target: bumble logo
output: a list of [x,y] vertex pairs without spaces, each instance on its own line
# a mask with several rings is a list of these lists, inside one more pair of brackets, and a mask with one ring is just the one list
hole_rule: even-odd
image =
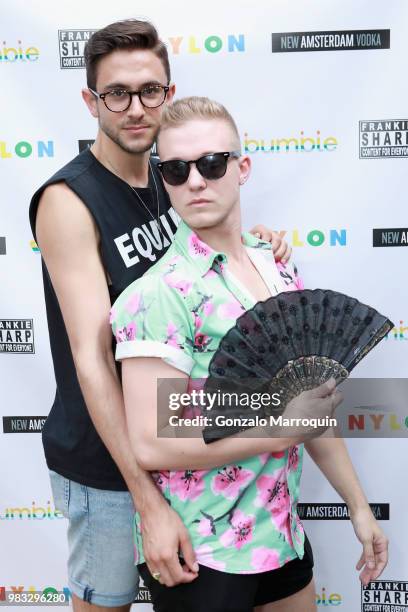
[[400,319],[399,324],[399,326],[396,326],[390,330],[390,331],[385,337],[385,339],[390,340],[404,341],[408,340],[408,326],[404,325],[404,321]]
[[330,593],[332,594],[327,593],[324,586],[321,593],[316,593],[316,605],[320,607],[321,606],[338,606],[342,604],[342,598],[340,594],[336,593]]
[[6,507],[3,512],[0,512],[0,520],[22,520],[26,519],[30,520],[57,519],[64,519],[63,514],[58,510],[51,507],[49,499],[46,506],[47,507],[37,507],[35,501],[32,502],[31,506],[25,507]]
[[299,135],[276,138],[252,138],[246,131],[244,134],[244,153],[254,154],[259,152],[268,153],[291,153],[332,152],[336,150],[338,146],[338,140],[333,136],[323,136],[318,129],[315,134],[311,135],[307,134],[302,130]]
[[36,62],[39,58],[39,51],[37,47],[31,46],[30,47],[22,46],[22,40],[17,41],[18,46],[16,47],[12,46],[8,47],[6,41],[3,41],[3,48],[0,47],[0,64],[22,62]]

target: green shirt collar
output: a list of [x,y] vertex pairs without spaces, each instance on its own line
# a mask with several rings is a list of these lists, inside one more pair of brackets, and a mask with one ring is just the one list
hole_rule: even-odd
[[[193,261],[200,272],[202,277],[211,269],[227,263],[227,257],[225,253],[221,251],[216,251],[200,239],[197,235],[185,222],[181,220],[174,238],[174,243],[184,256]],[[242,241],[245,246],[269,250],[272,248],[270,243],[260,239],[248,232],[243,232],[242,237]]]

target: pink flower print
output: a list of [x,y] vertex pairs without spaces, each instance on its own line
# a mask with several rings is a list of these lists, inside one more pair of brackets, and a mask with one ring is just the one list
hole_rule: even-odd
[[291,470],[295,470],[298,468],[299,462],[299,457],[298,448],[299,447],[295,446],[289,449],[288,464],[288,469]]
[[[265,452],[258,455],[258,458],[262,466],[264,466],[269,458],[271,454],[269,452]],[[273,453],[272,454],[273,456]]]
[[195,330],[197,331],[201,328],[202,324],[202,320],[200,316],[199,316],[197,312],[193,312]]
[[228,547],[235,546],[239,551],[244,545],[252,540],[253,532],[256,519],[254,515],[245,515],[241,510],[237,509],[234,512],[230,522],[231,526],[220,538],[220,541],[223,546]]
[[206,257],[210,254],[211,250],[207,245],[200,240],[196,234],[192,233],[189,237],[188,242],[188,246],[189,254],[193,257]]
[[253,477],[254,473],[250,470],[245,469],[240,466],[234,465],[228,465],[219,470],[212,480],[211,486],[212,492],[216,495],[222,495],[228,499],[235,500],[238,496],[242,488],[246,487]]
[[207,271],[203,278],[207,279],[205,280],[213,278],[217,276],[217,272],[213,269],[212,268]]
[[120,327],[116,329],[116,331],[115,335],[117,343],[124,342],[126,339],[126,328],[124,327]]
[[170,471],[161,471],[157,472],[151,472],[152,477],[155,482],[156,486],[158,486],[162,492],[163,493],[167,490],[169,482],[170,475]]
[[251,556],[251,566],[258,572],[264,572],[279,568],[279,556],[278,552],[274,549],[268,548],[264,546],[253,548]]
[[200,333],[202,332],[197,332],[195,335],[194,342],[194,346],[198,352],[204,352],[207,346],[212,342],[212,338],[211,338],[207,335]]
[[197,530],[202,537],[207,537],[213,535],[215,535],[216,531],[214,522],[212,516],[205,513],[202,510],[203,518],[194,522],[198,523]]
[[184,471],[178,471],[173,473],[170,482],[170,493],[177,496],[180,500],[184,501],[188,500],[193,501],[197,499],[204,491],[204,483],[203,476],[207,471],[191,470],[186,470]]
[[236,320],[239,316],[243,314],[244,308],[237,300],[225,303],[220,305],[217,309],[217,316],[221,319],[225,320],[226,319]]
[[176,272],[172,272],[165,275],[164,279],[167,285],[179,291],[183,297],[187,295],[190,291],[193,285],[192,281],[185,279],[179,274]]
[[212,525],[210,519],[206,518],[202,518],[204,519],[201,519],[198,525],[197,529],[201,536],[206,537],[206,536],[210,536],[212,533]]
[[263,507],[274,514],[279,514],[283,511],[288,511],[290,501],[287,484],[286,480],[281,470],[279,470],[278,476],[270,475],[263,475],[258,478],[256,482],[258,493],[254,503],[257,507]]
[[202,308],[203,312],[204,315],[207,316],[211,315],[214,310],[214,306],[213,302],[209,301],[206,301]]
[[127,325],[125,329],[126,329],[126,340],[129,341],[135,340],[136,336],[136,323],[132,321],[132,322]]
[[299,290],[303,290],[305,287],[304,288],[304,283],[302,279],[296,275],[294,281],[295,284],[297,289]]
[[174,347],[179,348],[179,345],[177,341],[177,336],[178,330],[176,326],[173,322],[169,322],[167,326],[167,337],[165,343],[169,345]]
[[256,484],[258,492],[257,496],[254,501],[254,505],[258,507],[263,507],[271,513],[271,519],[277,529],[284,534],[290,544],[292,540],[290,529],[290,498],[286,480],[281,469],[277,475],[263,475],[258,478]]
[[141,297],[139,293],[132,293],[125,306],[125,308],[129,313],[133,315],[137,313],[139,309],[140,303],[140,299]]
[[299,517],[296,512],[295,519],[295,523],[293,533],[298,544],[300,544],[301,543],[304,536],[304,530],[303,526]]
[[297,276],[297,270],[294,266],[292,273],[291,266],[287,267],[286,265],[281,262],[276,262],[276,265],[279,271],[281,276],[284,280],[286,285],[286,290],[299,290],[304,289],[304,285],[302,280]]
[[207,567],[210,567],[219,571],[225,571],[225,563],[214,559],[213,554],[213,548],[207,544],[204,544],[194,549],[195,551],[197,562]]
[[285,451],[276,451],[271,453],[272,457],[276,459],[280,459],[285,456]]

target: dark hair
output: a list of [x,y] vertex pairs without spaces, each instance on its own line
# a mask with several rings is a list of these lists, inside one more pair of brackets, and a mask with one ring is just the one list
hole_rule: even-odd
[[133,19],[129,19],[113,23],[94,33],[90,38],[85,47],[84,53],[86,70],[87,82],[88,87],[96,90],[97,66],[99,61],[108,54],[118,49],[140,49],[152,51],[161,61],[165,70],[168,81],[170,83],[170,69],[167,48],[163,42],[159,39],[157,30],[150,22]]

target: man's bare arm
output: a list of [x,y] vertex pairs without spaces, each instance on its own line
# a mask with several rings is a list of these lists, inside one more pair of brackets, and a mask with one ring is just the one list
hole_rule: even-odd
[[370,581],[378,578],[384,569],[388,561],[388,541],[377,522],[370,508],[351,461],[347,448],[343,439],[339,437],[327,437],[308,441],[305,446],[310,456],[331,484],[349,507],[350,517],[356,536],[364,547],[356,568],[361,571],[360,580],[365,586]]
[[[158,424],[161,432],[167,417],[172,414],[166,405],[157,408],[157,388],[159,379],[184,378],[187,387],[188,376],[159,358],[134,357],[122,360],[122,380],[127,420],[132,447],[140,465],[149,470],[208,469],[267,452],[281,451],[301,442],[311,436],[305,435],[305,430],[296,432],[292,435],[291,430],[280,431],[276,428],[276,437],[269,436],[273,432],[257,427],[244,433],[227,437],[208,446],[201,437],[197,437],[199,429],[195,431],[195,437],[171,437],[171,427],[168,436],[157,436]],[[333,390],[327,383],[315,390],[306,392],[296,400],[299,406],[309,403],[315,416],[319,415],[319,411],[330,416],[339,401],[330,397]],[[295,405],[294,412],[300,414]]]
[[[110,306],[108,286],[104,269],[99,254],[98,234],[91,214],[78,197],[64,183],[47,187],[42,197],[38,209],[36,227],[37,240],[59,302],[67,331],[80,386],[91,417],[96,429],[122,474],[128,486],[136,507],[143,517],[145,535],[147,539],[145,554],[149,560],[149,544],[152,551],[153,564],[157,554],[160,558],[164,554],[173,559],[179,547],[179,541],[175,549],[173,540],[179,536],[183,539],[189,565],[194,565],[194,554],[179,517],[170,509],[149,475],[138,466],[131,448],[127,431],[122,392],[116,371],[111,348],[112,334],[108,319]],[[153,534],[149,538],[149,517],[156,516],[156,533],[158,533],[157,516],[161,512],[163,525],[168,527],[167,534],[161,532],[159,540]]]

